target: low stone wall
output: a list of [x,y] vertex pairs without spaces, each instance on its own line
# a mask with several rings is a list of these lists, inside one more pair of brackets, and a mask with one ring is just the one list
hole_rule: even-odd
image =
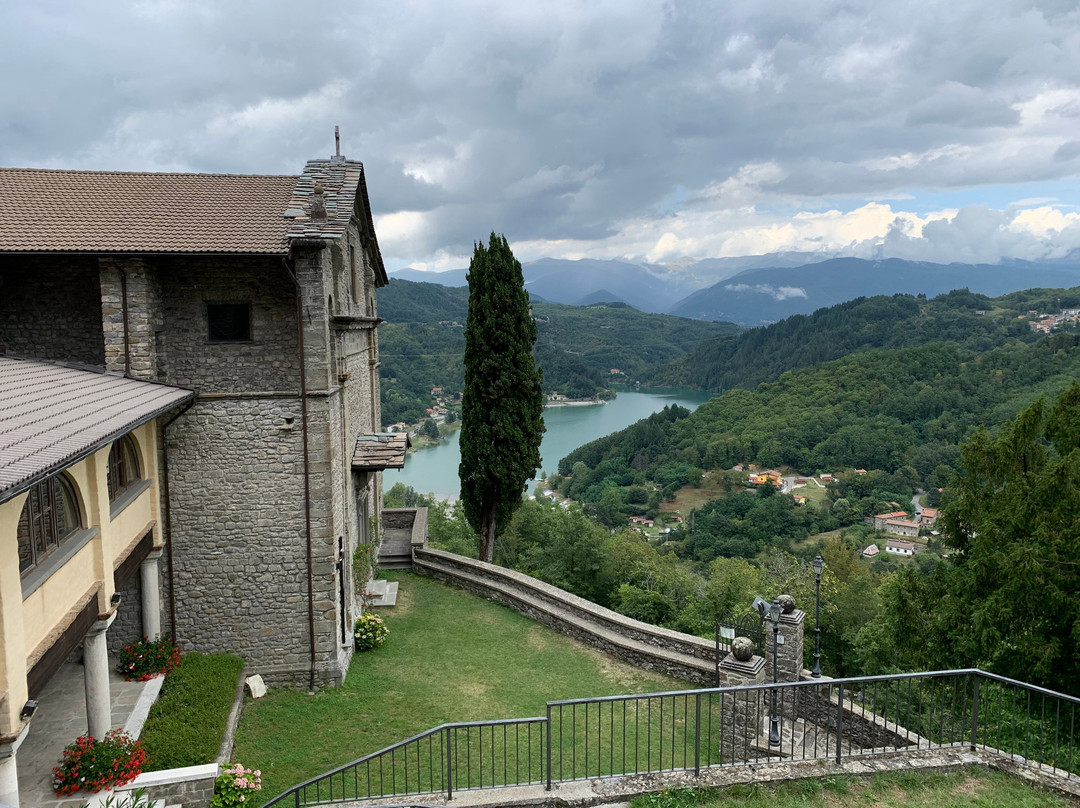
[[[654,626],[624,616],[521,573],[444,551],[413,547],[413,570],[449,582],[480,595],[498,601],[534,620],[645,669],[659,671],[701,686],[715,685],[715,647],[712,641]],[[721,646],[722,655],[727,653],[727,647]]]
[[[854,703],[845,696],[843,709],[841,733],[844,740],[862,748],[900,748],[916,744],[916,737],[904,728],[892,723]],[[803,686],[795,689],[794,709],[796,716],[816,725],[836,730],[839,707],[839,698],[827,676],[813,681],[821,682],[818,686]]]
[[[136,778],[133,782],[117,789],[113,793],[124,804],[122,798],[139,788],[146,788],[149,797],[159,805],[167,806],[182,805],[186,808],[207,808],[212,797],[216,778],[219,773],[219,765],[215,763],[189,767],[145,773]],[[103,803],[107,796],[104,792],[100,792],[101,802],[96,804],[91,801],[87,808],[95,808]]]

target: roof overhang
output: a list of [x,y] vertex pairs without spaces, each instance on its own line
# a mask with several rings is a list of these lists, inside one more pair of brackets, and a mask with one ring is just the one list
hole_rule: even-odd
[[357,438],[352,459],[352,467],[354,471],[369,472],[403,468],[407,451],[411,444],[407,432],[399,433],[376,433],[361,435]]
[[138,380],[94,370],[37,360],[0,356],[0,502],[7,501],[51,475],[72,465],[154,418],[192,399],[194,391],[158,383]]

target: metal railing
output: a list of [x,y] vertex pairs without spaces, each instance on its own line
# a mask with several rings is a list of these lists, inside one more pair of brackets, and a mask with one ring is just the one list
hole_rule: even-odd
[[524,719],[446,724],[304,782],[266,803],[307,806],[437,793],[450,797],[459,790],[542,784],[655,772],[699,771],[711,767],[827,759],[841,762],[846,758],[944,748],[984,749],[1061,777],[1080,781],[1080,699],[972,669],[707,689],[548,702],[546,716]]

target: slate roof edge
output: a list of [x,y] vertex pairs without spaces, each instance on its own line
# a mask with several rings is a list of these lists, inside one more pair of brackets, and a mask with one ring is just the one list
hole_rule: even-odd
[[89,256],[104,255],[120,255],[132,257],[147,256],[186,256],[209,257],[223,256],[243,258],[248,257],[276,257],[287,256],[289,252],[288,246],[283,244],[279,250],[260,252],[254,252],[249,250],[237,251],[217,250],[213,251],[177,250],[167,250],[155,251],[111,249],[107,248],[95,249],[79,249],[65,250],[53,248],[37,250],[29,249],[7,250],[0,247],[0,254],[5,255],[45,256],[50,255],[85,255]]
[[18,482],[0,491],[0,505],[53,475],[76,464],[115,440],[122,435],[127,434],[164,413],[194,399],[197,394],[196,391],[155,381],[135,379],[106,371],[103,368],[76,363],[68,363],[7,354],[2,354],[4,358],[58,366],[75,370],[135,381],[145,384],[163,387],[187,393],[164,406],[158,407],[122,428],[107,434],[90,446],[85,447]]

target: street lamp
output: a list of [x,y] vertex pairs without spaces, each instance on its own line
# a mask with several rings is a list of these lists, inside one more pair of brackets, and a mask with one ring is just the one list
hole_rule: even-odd
[[815,649],[813,657],[813,666],[811,674],[813,678],[819,678],[821,674],[820,667],[820,589],[821,577],[826,564],[819,553],[812,562],[815,573],[815,599],[816,603],[815,614]]
[[[781,608],[779,602],[775,600],[766,608],[765,617],[772,623],[774,636],[773,651],[773,684],[776,685],[778,680],[778,650],[779,624],[781,613]],[[772,693],[769,739],[769,747],[779,747],[781,743],[780,728],[776,702],[777,692],[775,686]]]

